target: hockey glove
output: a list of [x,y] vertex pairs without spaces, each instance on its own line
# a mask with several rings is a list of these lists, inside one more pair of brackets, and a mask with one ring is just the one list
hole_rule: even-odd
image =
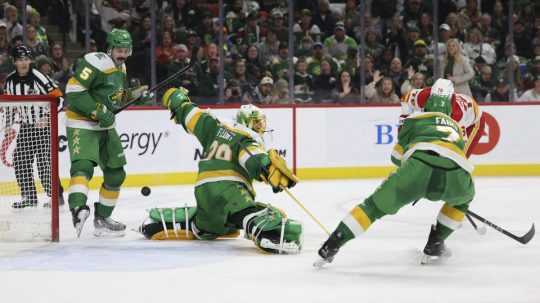
[[101,128],[108,128],[113,125],[115,121],[115,117],[113,113],[109,110],[108,110],[106,106],[100,103],[98,103],[94,112],[92,112],[92,118],[98,121]]
[[171,88],[167,90],[163,96],[162,101],[162,105],[167,108],[174,113],[186,102],[191,103],[191,101],[188,95],[189,91],[183,87],[177,88]]
[[281,192],[283,187],[292,188],[299,181],[298,179],[287,166],[284,158],[279,155],[275,149],[271,149],[268,153],[271,163],[268,167],[265,176],[263,173],[263,180],[270,184],[272,188],[274,193]]

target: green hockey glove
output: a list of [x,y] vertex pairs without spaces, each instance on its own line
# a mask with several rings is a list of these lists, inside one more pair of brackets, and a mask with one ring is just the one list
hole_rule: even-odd
[[92,114],[92,118],[98,121],[99,122],[99,126],[103,128],[107,128],[113,125],[115,121],[115,117],[113,113],[109,110],[107,108],[105,105],[99,103],[98,105],[97,103],[96,109]]
[[172,112],[176,112],[182,105],[187,102],[192,103],[188,95],[189,91],[183,87],[178,88],[171,88],[167,90],[163,96],[162,101],[163,106],[167,108]]

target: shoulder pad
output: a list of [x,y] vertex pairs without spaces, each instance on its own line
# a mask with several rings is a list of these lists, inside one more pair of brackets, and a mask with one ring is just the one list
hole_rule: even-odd
[[242,135],[253,140],[257,143],[264,147],[264,141],[262,137],[260,135],[244,125],[233,122],[228,122],[220,121],[221,125],[225,127],[231,131]]
[[107,54],[100,52],[92,52],[94,53],[89,53],[84,56],[84,60],[90,65],[92,66],[98,70],[104,72],[110,71],[111,69],[115,69],[116,67],[113,61]]

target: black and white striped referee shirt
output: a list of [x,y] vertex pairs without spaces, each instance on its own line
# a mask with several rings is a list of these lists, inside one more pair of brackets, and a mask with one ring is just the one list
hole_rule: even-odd
[[[27,75],[21,76],[15,71],[9,74],[6,78],[4,86],[4,94],[9,95],[25,96],[32,95],[48,95],[57,97],[61,97],[62,94],[53,80],[34,68],[31,68]],[[33,106],[21,106],[19,109],[20,121],[24,124],[32,124],[36,123],[37,119],[42,118],[44,114],[44,109]]]

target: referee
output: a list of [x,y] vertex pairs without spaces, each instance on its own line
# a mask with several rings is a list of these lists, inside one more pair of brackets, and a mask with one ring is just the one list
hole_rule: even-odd
[[[49,110],[56,110],[56,108],[46,108],[34,105],[28,106],[21,105],[13,109],[11,116],[21,124],[14,152],[14,167],[17,182],[21,190],[22,200],[12,204],[12,208],[36,207],[38,202],[33,173],[33,167],[34,159],[37,158],[38,174],[44,189],[49,197],[51,196],[51,189],[50,150],[48,146],[50,135],[50,128],[43,125],[43,121],[49,121]],[[32,54],[29,48],[23,45],[13,47],[12,56],[16,70],[7,76],[4,86],[4,94],[21,96],[30,95],[47,95],[61,99],[62,93],[51,79],[32,67]],[[59,202],[63,201],[62,194],[63,190],[60,185]]]

